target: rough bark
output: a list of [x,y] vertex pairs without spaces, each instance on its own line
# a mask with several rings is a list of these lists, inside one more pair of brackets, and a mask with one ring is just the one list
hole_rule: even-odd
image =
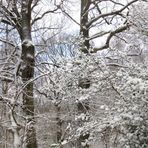
[[[34,106],[33,89],[33,82],[29,82],[23,90],[23,110],[24,114],[26,117],[26,122],[27,126],[25,133],[26,131],[26,138],[25,136],[26,146],[28,148],[35,148],[37,147],[36,140],[36,134],[34,126]],[[23,59],[22,68],[22,78],[24,85],[30,80],[33,78],[34,74],[34,46],[29,42],[31,41],[27,40],[22,43],[22,61]]]
[[88,53],[89,51],[90,46],[88,38],[89,38],[89,29],[86,24],[87,24],[88,20],[88,11],[90,4],[90,0],[81,0],[81,13],[80,17],[81,15],[80,22],[80,34],[82,38],[82,41],[80,50],[85,53]]
[[[33,43],[32,45],[31,30],[31,0],[28,3],[26,0],[22,0],[22,10],[21,14],[22,16],[21,24],[21,28],[19,28],[20,36],[20,37],[22,41],[22,53],[21,57],[22,61],[21,68],[21,75],[24,85],[30,80],[33,79],[34,75],[34,55],[35,49]],[[25,142],[26,148],[36,148],[37,146],[36,137],[36,133],[34,125],[34,105],[33,86],[33,81],[31,81],[31,82],[27,84],[25,88],[23,90],[23,111],[26,118]]]

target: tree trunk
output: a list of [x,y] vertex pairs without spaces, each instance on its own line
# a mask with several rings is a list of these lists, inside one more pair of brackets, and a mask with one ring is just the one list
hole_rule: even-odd
[[[80,33],[82,41],[81,45],[80,46],[80,50],[84,53],[89,53],[90,44],[89,41],[89,27],[87,26],[88,18],[88,13],[90,12],[88,12],[91,2],[90,0],[81,0],[81,12],[80,16],[81,14],[80,20],[81,24],[80,25]],[[86,141],[88,140],[89,136],[89,131],[88,133],[84,133],[80,134],[79,138],[77,139],[76,146],[78,148],[89,148],[89,146]],[[78,102],[77,106],[78,110],[78,113],[81,114],[88,114],[89,108],[89,103],[87,102]],[[90,86],[90,80],[86,78],[81,78],[80,77],[78,86],[82,88],[83,89],[88,89]],[[84,121],[80,120],[78,123],[79,128],[80,127],[84,125],[85,124],[83,123],[88,121]],[[85,145],[82,144],[86,143],[85,144]],[[84,100],[87,101],[89,100]]]
[[87,24],[88,20],[88,11],[90,4],[90,0],[81,0],[81,12],[80,17],[81,15],[80,22],[80,34],[82,38],[81,49],[82,52],[87,53],[89,52],[90,44],[88,39],[89,37],[89,29],[86,24]]
[[62,138],[61,140],[62,136],[62,122],[60,112],[61,112],[61,108],[60,103],[59,103],[55,105],[56,109],[56,126],[57,124],[56,129],[57,130],[56,134],[57,140],[56,138],[57,142],[57,143],[61,143]]
[[26,118],[25,140],[25,142],[26,148],[37,148],[36,135],[36,133],[34,125],[35,122],[34,117],[34,105],[33,86],[34,84],[32,80],[34,76],[34,54],[35,50],[34,46],[32,42],[31,33],[31,4],[29,5],[28,1],[24,0],[22,0],[22,12],[21,28],[19,28],[18,32],[19,32],[21,40],[22,40],[22,53],[21,57],[22,61],[21,68],[21,75],[24,85],[26,85],[24,89],[23,90],[23,111]]
[[29,40],[27,37],[23,37],[24,39],[22,43],[22,61],[23,61],[21,66],[22,78],[24,85],[26,85],[24,89],[23,90],[23,110],[24,114],[26,117],[26,135],[25,139],[26,145],[27,148],[35,148],[37,147],[36,138],[36,134],[34,126],[34,104],[33,87],[33,81],[29,81],[33,79],[34,75],[34,46],[31,41],[31,37]]

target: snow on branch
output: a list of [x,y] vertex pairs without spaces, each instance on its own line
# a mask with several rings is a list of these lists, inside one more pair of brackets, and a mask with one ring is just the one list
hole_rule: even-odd
[[127,8],[134,3],[138,1],[139,0],[134,0],[130,2],[125,5],[125,6],[120,9],[116,11],[108,12],[110,13],[100,14],[96,17],[90,20],[86,25],[88,27],[89,27],[95,22],[99,19],[102,18],[109,16],[116,15],[118,15]]
[[30,40],[26,39],[22,42],[22,46],[24,46],[28,48],[29,47],[30,47],[34,46],[33,42]]
[[125,31],[126,29],[130,27],[130,24],[127,23],[127,24],[123,26],[118,28],[115,30],[110,32],[108,36],[104,45],[100,47],[96,48],[98,47],[93,48],[93,51],[90,52],[94,53],[101,50],[105,49],[109,47],[110,41],[112,38],[112,37],[121,32]]

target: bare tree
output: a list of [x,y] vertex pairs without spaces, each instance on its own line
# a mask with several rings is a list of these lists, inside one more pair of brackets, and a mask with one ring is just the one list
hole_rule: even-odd
[[[59,13],[58,9],[60,9],[75,22],[80,25],[80,45],[79,49],[84,53],[86,59],[91,58],[90,54],[110,47],[111,40],[113,37],[126,30],[135,23],[128,18],[130,5],[138,2],[138,0],[132,0],[128,1],[122,0],[120,2],[117,0],[81,0],[80,23],[77,23],[64,9],[64,3],[69,2],[65,0],[58,1],[54,0],[47,1],[35,0],[0,0],[0,24],[2,24],[0,29],[3,30],[3,24],[9,26],[10,28],[17,37],[17,41],[5,39],[0,36],[0,41],[10,45],[14,50],[5,58],[9,60],[4,60],[6,65],[13,61],[13,69],[7,69],[7,75],[0,75],[0,79],[5,79],[4,84],[9,81],[12,87],[16,88],[14,95],[5,97],[5,95],[0,96],[0,100],[7,104],[9,109],[9,121],[13,137],[13,144],[15,148],[18,148],[22,146],[28,148],[37,148],[37,142],[35,126],[35,120],[36,122],[34,95],[35,90],[42,96],[44,95],[45,98],[54,101],[56,110],[56,128],[56,142],[62,144],[65,138],[62,129],[62,118],[60,113],[62,110],[61,103],[67,89],[71,88],[70,94],[75,98],[79,92],[73,93],[75,89],[79,91],[80,90],[85,93],[91,88],[91,79],[87,78],[87,74],[81,77],[81,70],[75,80],[70,73],[71,82],[66,84],[64,77],[68,72],[63,71],[69,66],[61,68],[61,72],[66,72],[61,77],[58,68],[57,59],[52,55],[56,55],[63,57],[65,56],[76,55],[72,50],[79,47],[77,46],[69,46],[69,40],[68,42],[69,35],[58,39],[57,38],[47,37],[48,30],[57,28],[55,26],[49,27],[46,23],[48,14]],[[74,99],[73,101],[76,105],[78,114],[85,114],[89,115],[90,107],[88,99],[85,100],[77,98],[77,103]],[[79,147],[89,147],[86,141],[88,141],[90,134],[82,130],[80,134],[76,135],[76,146]],[[43,84],[50,89],[39,88],[35,81],[42,77],[44,81],[48,80],[47,85]],[[101,37],[105,42],[98,47],[92,45],[91,43],[95,40],[95,42],[99,42]],[[77,127],[83,127],[83,122],[87,123],[89,119],[81,121],[81,118],[78,122]],[[23,115],[18,115],[18,112],[15,110],[17,105],[23,110]],[[21,77],[21,85],[20,87],[16,81]],[[19,123],[19,117],[24,119],[23,123]],[[75,74],[76,69],[71,68],[70,71]],[[36,39],[40,42],[35,42],[34,35],[38,35]],[[21,48],[18,48],[17,43],[21,42]],[[83,56],[78,58],[78,61],[82,61]],[[41,53],[46,52],[47,58]],[[21,49],[21,54],[15,59]],[[76,67],[82,64],[78,63],[75,63]],[[51,6],[47,8],[47,4],[51,3]],[[68,123],[72,126],[77,123]],[[4,93],[7,93],[7,85]],[[66,85],[61,89],[62,84]],[[35,51],[39,50],[35,56]],[[52,73],[47,73],[50,69]],[[70,141],[67,137],[66,142]],[[52,35],[56,36],[57,32]],[[36,49],[34,43],[37,44]],[[53,72],[57,70],[57,74]],[[63,54],[67,51],[68,54]],[[87,66],[81,69],[84,70]],[[38,73],[35,73],[36,68]],[[79,97],[85,94],[82,94],[77,97]],[[93,73],[98,67],[94,70],[93,68]],[[41,31],[44,34],[40,34]],[[68,64],[72,66],[72,63]],[[90,64],[90,70],[91,68],[91,62]],[[71,83],[73,84],[73,89],[71,84]],[[22,100],[19,103],[18,100]],[[42,21],[45,23],[40,23]]]
[[[101,38],[104,37],[104,43],[98,47],[92,47],[92,51],[90,52],[97,52],[97,51],[105,49],[109,47],[111,39],[117,34],[124,31],[132,25],[128,19],[127,18],[127,17],[129,13],[129,7],[133,4],[139,1],[137,0],[132,0],[128,2],[122,1],[119,2],[115,0],[116,1],[104,0],[101,1],[97,0],[90,1],[86,0],[81,0],[81,9],[80,28],[80,33],[82,37],[81,42],[82,47],[83,45],[82,51],[86,53],[90,50],[90,42],[94,40],[95,38],[95,42],[99,41],[100,40],[96,40]],[[106,7],[103,6],[106,5]]]
[[[21,76],[23,84],[23,87],[21,91],[23,95],[22,97],[23,101],[23,107],[22,107],[24,115],[24,119],[26,120],[25,132],[23,140],[24,144],[28,148],[35,148],[37,147],[36,134],[34,125],[35,121],[34,116],[34,101],[33,90],[34,84],[33,80],[34,76],[35,57],[35,49],[34,45],[32,41],[32,27],[35,23],[36,22],[40,20],[45,16],[50,13],[54,13],[58,8],[59,7],[56,7],[52,10],[47,10],[42,13],[38,12],[37,11],[33,18],[32,19],[32,15],[40,0],[32,1],[34,0],[21,0],[17,1],[15,0],[9,1],[9,0],[4,1],[2,0],[0,3],[1,21],[0,23],[6,24],[16,29],[18,34],[20,38],[22,51],[21,52],[21,57],[20,62],[17,67],[15,73],[16,76]],[[14,128],[13,130],[14,134],[14,147],[18,148],[21,144],[21,140],[19,137],[19,130],[20,128],[17,123],[15,119],[13,114],[13,110],[11,110],[10,115],[11,121]],[[15,101],[19,97],[20,93],[19,92],[16,96]]]

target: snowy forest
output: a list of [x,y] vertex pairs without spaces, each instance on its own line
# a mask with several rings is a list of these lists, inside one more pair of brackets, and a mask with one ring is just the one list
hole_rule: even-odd
[[0,0],[0,148],[148,148],[148,0]]

